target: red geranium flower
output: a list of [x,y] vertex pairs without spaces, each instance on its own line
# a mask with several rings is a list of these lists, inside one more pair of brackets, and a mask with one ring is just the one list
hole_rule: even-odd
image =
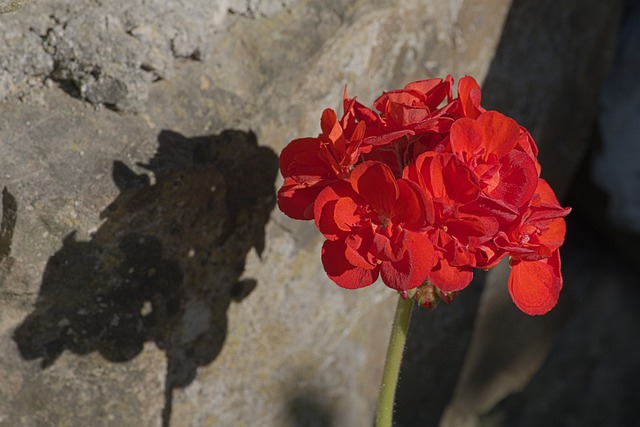
[[528,314],[542,314],[555,305],[562,285],[559,249],[564,240],[565,227],[564,218],[571,210],[562,208],[550,187],[541,179],[536,144],[526,129],[502,114],[482,108],[480,87],[472,77],[463,77],[458,83],[457,98],[452,98],[452,76],[442,79],[429,79],[410,83],[402,89],[385,92],[374,103],[375,111],[343,93],[344,114],[341,119],[329,108],[323,112],[319,137],[295,139],[282,152],[279,163],[285,181],[278,193],[278,206],[288,216],[298,219],[313,219],[326,240],[322,250],[322,263],[329,277],[342,287],[355,288],[371,285],[380,275],[387,286],[412,295],[423,305],[431,306],[439,300],[450,301],[455,293],[468,285],[476,268],[492,268],[509,255],[512,268],[509,280],[509,290],[516,305]]
[[508,251],[514,259],[520,259],[532,261],[550,257],[563,243],[566,229],[564,217],[570,213],[571,208],[562,208],[549,184],[542,179],[538,179],[538,184],[531,202],[515,227],[506,233],[502,232],[497,236],[496,241],[499,246]]
[[322,115],[321,123],[322,133],[316,138],[302,138],[291,141],[282,151],[280,157],[280,169],[285,181],[278,193],[278,207],[291,218],[308,220],[313,218],[313,203],[322,189],[331,183],[348,176],[363,150],[363,141],[365,126],[363,122],[355,125],[350,135],[346,134],[345,128],[338,120],[334,111],[330,109],[325,109]]
[[340,286],[352,289],[370,285],[381,275],[385,284],[393,289],[406,290],[417,287],[424,281],[434,262],[433,246],[424,231],[433,219],[433,208],[430,202],[413,182],[403,179],[396,179],[389,167],[379,162],[366,161],[355,167],[349,178],[328,186],[319,194],[314,207],[314,215],[317,227],[327,240],[323,245],[322,260],[327,275]]
[[430,280],[442,291],[449,292],[461,290],[469,284],[473,275],[473,269],[476,265],[476,250],[493,239],[498,230],[498,221],[488,214],[482,215],[467,212],[468,208],[473,205],[481,194],[481,190],[478,179],[468,167],[452,153],[427,152],[420,155],[414,164],[406,169],[405,177],[418,183],[423,190],[433,199],[434,209],[434,222],[428,233],[438,252],[438,260],[429,275]]
[[417,133],[432,132],[445,132],[453,124],[453,119],[446,116],[447,107],[438,110],[439,106],[446,100],[448,105],[451,101],[451,90],[454,79],[450,75],[443,79],[435,78],[408,83],[403,89],[386,92],[374,101],[374,107],[381,112],[386,121],[389,130],[410,129]]
[[523,311],[529,314],[544,314],[556,305],[562,285],[561,265],[559,248],[564,241],[566,229],[564,217],[570,213],[571,209],[561,207],[552,189],[543,179],[539,179],[535,194],[528,209],[522,217],[521,224],[509,234],[501,236],[495,241],[511,254],[511,273],[509,279],[509,290],[516,305]]
[[448,112],[457,105],[452,103],[451,92],[453,79],[450,75],[443,79],[435,78],[408,83],[403,89],[386,92],[374,101],[374,107],[382,113],[380,114],[347,97],[345,90],[343,105],[346,113],[354,123],[358,121],[367,123],[367,131],[363,143],[373,148],[364,158],[370,160],[381,161],[390,166],[396,176],[401,176],[403,168],[412,162],[420,153],[436,149],[443,140],[454,120]]
[[520,128],[514,120],[494,111],[480,113],[477,119],[464,118],[457,120],[451,128],[450,141],[453,152],[461,158],[477,176],[484,194],[489,198],[503,203],[517,212],[519,208],[530,201],[536,189],[538,174],[535,161],[528,153],[520,149]]

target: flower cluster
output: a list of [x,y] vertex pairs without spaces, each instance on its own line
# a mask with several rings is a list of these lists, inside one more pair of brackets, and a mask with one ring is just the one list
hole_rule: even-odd
[[410,83],[402,89],[383,93],[374,103],[373,110],[344,93],[342,118],[329,108],[322,113],[320,136],[292,140],[281,152],[280,167],[285,182],[278,192],[278,207],[292,219],[313,220],[326,240],[322,249],[322,262],[327,275],[341,287],[352,289],[370,285],[380,277],[387,286],[415,298],[422,305],[431,306],[440,299],[447,301],[471,282],[474,268],[490,269],[506,256],[510,258],[511,269],[508,286],[513,302],[527,314],[544,314],[556,304],[562,285],[559,250],[565,235],[565,217],[571,209],[561,207],[552,189],[540,176],[536,145],[527,130],[512,119],[496,111],[487,111],[480,105],[481,91],[474,78],[464,77],[458,81],[457,97],[453,98],[453,77],[430,79]]

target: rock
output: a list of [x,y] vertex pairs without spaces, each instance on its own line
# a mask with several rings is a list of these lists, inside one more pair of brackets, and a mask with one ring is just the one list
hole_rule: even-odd
[[[0,426],[33,425],[105,426],[170,425],[370,425],[395,301],[395,293],[379,285],[355,292],[340,289],[327,279],[319,263],[320,237],[311,224],[292,221],[273,209],[277,175],[276,155],[291,138],[318,134],[320,114],[325,107],[338,108],[345,83],[350,93],[367,104],[384,91],[424,77],[469,74],[491,82],[493,59],[510,2],[506,0],[369,2],[303,0],[271,1],[138,1],[42,0],[25,5],[17,14],[0,16],[0,186],[5,187],[0,249]],[[454,316],[440,308],[441,321],[456,330],[460,318],[468,338],[480,291],[478,286]],[[538,117],[535,130],[552,123],[547,104],[536,102],[523,118]],[[464,355],[458,352],[446,374],[450,391]],[[526,88],[541,80],[535,72],[517,74]],[[554,140],[541,138],[541,151],[547,151]],[[606,35],[604,23],[592,30]],[[442,349],[439,360],[452,357]],[[604,53],[593,48],[593,60]],[[567,121],[575,110],[566,107]]]
[[621,247],[624,254],[638,262],[640,258],[640,250],[637,243],[640,236],[640,167],[636,160],[640,154],[640,148],[637,143],[637,136],[640,131],[640,85],[635,77],[640,71],[640,60],[636,53],[640,47],[640,5],[636,2],[629,2],[624,18],[614,66],[606,82],[602,92],[598,122],[599,146],[594,148],[592,161],[593,165],[586,179],[594,182],[595,186],[581,201],[586,205],[593,204],[593,194],[600,190],[606,197],[599,206],[602,231],[612,238],[615,243]]
[[[566,290],[565,300],[569,300],[570,316],[565,319],[550,347],[549,354],[530,381],[517,392],[506,397],[476,420],[483,427],[497,426],[530,427],[560,423],[570,427],[583,427],[636,425],[640,419],[640,408],[636,405],[638,385],[640,381],[640,350],[636,344],[639,338],[640,320],[636,308],[640,301],[637,291],[636,264],[629,262],[603,239],[593,233],[593,226],[577,213],[569,217],[568,236],[563,262]],[[610,330],[609,325],[615,325],[615,330]]]
[[621,11],[621,1],[613,1],[606,9],[596,0],[565,2],[562,7],[551,1],[515,0],[512,6],[496,56],[492,62],[483,88],[487,107],[497,109],[513,117],[529,130],[540,148],[539,159],[543,167],[542,177],[548,180],[561,199],[566,194],[581,160],[585,155],[597,110],[599,91],[610,68],[614,50],[616,31]]
[[[483,89],[483,104],[515,118],[529,129],[538,145],[543,178],[547,179],[561,199],[566,195],[587,148],[597,110],[598,93],[611,62],[621,5],[620,1],[604,5],[596,1],[577,1],[563,2],[518,0],[513,2],[494,58],[488,70]],[[446,326],[457,339],[430,333],[436,339],[428,341],[417,331],[414,339],[423,343],[410,343],[419,355],[410,360],[412,377],[405,386],[401,383],[399,393],[406,399],[398,409],[403,425],[426,425],[455,426],[473,426],[502,424],[488,415],[503,399],[524,389],[546,359],[549,350],[571,317],[575,302],[573,293],[578,291],[582,281],[567,274],[558,306],[544,317],[530,318],[516,310],[506,292],[508,269],[504,265],[489,272],[482,298],[474,303],[467,302],[469,309],[462,314],[451,306],[437,309],[453,311],[449,317],[439,313],[416,318],[421,324],[412,326],[414,331],[434,329],[429,323],[441,324],[443,317],[455,323]],[[433,360],[448,367],[444,372],[434,373]],[[537,425],[550,425],[557,421],[538,418]],[[563,259],[570,259],[572,254],[562,250]],[[425,395],[429,403],[420,404]],[[444,360],[440,352],[451,356]],[[474,313],[475,304],[479,304],[478,312]]]
[[0,0],[0,14],[8,13],[17,11],[18,10],[26,4],[29,0]]

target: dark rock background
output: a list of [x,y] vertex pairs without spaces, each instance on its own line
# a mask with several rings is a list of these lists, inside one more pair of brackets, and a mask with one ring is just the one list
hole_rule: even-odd
[[[514,1],[497,51],[483,86],[487,106],[509,112],[536,134],[536,141],[550,144],[540,154],[544,175],[573,210],[567,221],[567,239],[562,251],[565,286],[558,307],[542,318],[527,318],[510,306],[510,300],[495,288],[505,285],[507,268],[497,268],[478,281],[485,283],[484,293],[466,293],[459,307],[446,307],[415,316],[400,394],[398,425],[483,426],[631,426],[640,424],[640,320],[636,308],[640,302],[635,269],[640,261],[637,249],[640,235],[632,230],[637,219],[628,215],[626,223],[620,224],[621,215],[611,204],[625,199],[628,213],[640,194],[631,190],[636,182],[619,179],[633,175],[638,140],[633,131],[640,121],[637,96],[640,80],[637,76],[640,2],[609,3],[605,9],[599,2],[576,2],[576,9],[556,9],[551,2]],[[607,179],[599,181],[593,167],[608,161]],[[555,13],[535,14],[544,7]],[[424,345],[426,339],[435,340],[438,344]],[[540,31],[548,25],[558,31]],[[528,76],[524,82],[512,75]],[[588,30],[601,29],[597,35]],[[627,119],[624,123],[614,112]],[[603,129],[616,130],[609,135]]]
[[[623,138],[614,137],[608,117],[632,117],[619,134],[632,137],[637,90],[637,1],[429,0],[353,2],[232,0],[216,1],[38,0],[0,3],[0,183],[4,187],[0,231],[0,426],[371,426],[395,296],[380,286],[349,293],[328,282],[319,264],[319,237],[311,225],[290,220],[274,210],[278,152],[291,138],[316,134],[322,108],[338,108],[344,84],[366,104],[384,91],[424,77],[471,74],[483,82],[483,105],[503,111],[529,128],[539,145],[544,176],[574,210],[568,221],[567,243],[562,251],[565,285],[559,304],[548,316],[529,318],[514,308],[506,293],[506,266],[481,274],[451,305],[415,312],[398,397],[396,422],[403,426],[632,426],[640,423],[640,374],[638,338],[637,235],[608,209],[610,199],[633,207],[633,180],[620,187],[591,170],[604,164],[615,172]],[[624,139],[632,153],[638,140]]]

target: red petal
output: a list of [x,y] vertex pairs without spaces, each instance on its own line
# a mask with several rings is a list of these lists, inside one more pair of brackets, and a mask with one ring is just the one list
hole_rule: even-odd
[[438,78],[430,79],[413,82],[406,85],[405,89],[419,92],[425,95],[422,102],[432,111],[436,109],[445,98],[450,99],[451,95],[451,88],[453,81],[452,76],[447,76],[445,80]]
[[358,205],[352,198],[359,198],[352,189],[348,182],[344,181],[338,181],[324,188],[316,197],[313,209],[313,216],[317,227],[322,234],[329,240],[335,240],[346,234],[351,229],[350,225],[356,223],[359,219],[355,212]]
[[373,243],[373,235],[366,232],[358,235],[349,235],[344,240],[346,245],[345,256],[348,263],[353,266],[370,270],[376,267],[376,262],[371,254],[371,250]]
[[490,153],[494,153],[499,159],[508,153],[518,144],[518,140],[520,133],[519,125],[513,119],[509,118],[498,112],[494,111],[490,111],[481,114],[478,118],[478,122],[482,123],[485,127],[485,160]]
[[528,203],[529,203],[535,192],[538,180],[538,176],[535,163],[528,155],[520,151],[513,150],[499,160],[501,165],[499,183],[497,187],[492,191],[488,195],[492,198],[503,200],[512,206],[519,208]]
[[447,233],[457,238],[462,244],[467,245],[470,239],[476,238],[476,241],[481,240],[485,242],[493,238],[499,230],[499,221],[495,218],[491,216],[482,216],[459,214],[456,218],[446,219],[445,224],[448,229]]
[[291,178],[285,178],[285,182],[278,192],[278,206],[280,210],[288,216],[294,219],[305,220],[313,219],[313,205],[319,193],[324,188],[323,184],[309,187],[301,185],[296,181]]
[[485,146],[485,127],[478,121],[467,118],[462,118],[453,123],[450,130],[450,141],[452,149],[454,153],[459,153],[464,161],[468,161],[480,148]]
[[432,116],[412,128],[417,133],[430,133],[432,132],[442,134],[448,133],[454,121],[451,117],[440,117]]
[[374,161],[383,163],[387,165],[393,172],[394,176],[398,176],[402,174],[402,169],[404,165],[402,164],[400,159],[395,150],[387,149],[375,149],[370,153],[364,154],[362,157],[364,161]]
[[560,270],[561,265],[559,251],[555,251],[550,258],[536,261],[513,261],[508,283],[509,291],[514,302],[519,309],[530,315],[535,315],[544,314],[556,305],[562,286],[562,278]]
[[[422,175],[421,182],[436,200],[449,200],[464,204],[472,202],[478,197],[480,189],[476,178],[471,170],[459,159],[454,155],[450,153],[445,153],[425,152],[416,158],[416,165],[418,169],[418,173]],[[410,176],[413,172],[409,170],[408,175]]]
[[401,130],[397,131],[391,132],[385,134],[372,136],[364,138],[363,144],[374,146],[376,147],[390,144],[392,142],[406,135],[412,135],[415,133],[411,130]]
[[300,138],[292,141],[283,149],[279,157],[279,164],[282,175],[286,178],[293,175],[314,175],[321,176],[326,175],[328,170],[324,163],[318,158],[317,154],[320,148],[320,140],[317,138]]
[[425,120],[429,116],[430,112],[427,108],[420,106],[414,107],[395,102],[389,102],[387,108],[388,112],[387,116],[400,126],[404,128],[414,126]]
[[360,121],[356,126],[350,138],[350,140],[354,146],[358,146],[364,137],[365,135],[366,130],[366,126],[365,122]]
[[348,261],[345,254],[347,250],[347,246],[344,241],[327,241],[323,245],[321,258],[325,271],[330,279],[343,288],[354,289],[369,286],[378,278],[379,272],[377,268],[368,269],[354,266]]
[[403,88],[409,90],[413,90],[424,94],[428,93],[435,88],[444,83],[443,79],[439,78],[434,78],[430,79],[421,80],[409,83]]
[[562,208],[554,192],[546,181],[540,178],[538,179],[536,191],[530,207],[531,211],[529,221],[534,222],[544,220],[550,220],[567,216],[571,212],[571,208]]
[[440,175],[439,179],[443,179],[443,185],[446,190],[448,198],[460,204],[466,204],[476,200],[480,192],[480,188],[477,179],[471,170],[465,164],[452,154],[442,154],[438,156],[440,170],[436,171],[432,170],[432,178],[435,178],[436,174]]
[[464,116],[474,119],[478,117],[484,110],[480,105],[481,99],[481,91],[477,82],[471,76],[465,76],[458,81],[458,95],[463,111]]
[[342,134],[342,129],[338,121],[336,113],[331,109],[328,108],[323,111],[321,118],[321,127],[323,135],[327,136],[330,140],[334,141],[338,139]]
[[423,283],[432,268],[435,256],[433,246],[429,238],[425,234],[419,233],[407,232],[406,238],[404,243],[407,247],[403,257],[398,262],[383,261],[381,265],[381,275],[384,282],[388,287],[398,290],[408,290],[417,287]]
[[[518,142],[518,146],[526,152],[530,156],[535,159],[538,157],[538,149],[533,138],[530,134],[527,129],[520,125],[520,134]],[[536,166],[539,170],[539,166],[537,163]]]
[[390,216],[394,209],[399,193],[397,182],[390,168],[383,163],[371,161],[365,161],[353,169],[350,180],[355,191],[370,204],[375,211],[386,214]]
[[451,266],[445,258],[441,258],[439,261],[429,274],[429,278],[432,283],[442,291],[447,292],[459,291],[468,286],[473,277],[473,270],[468,267],[459,267]]
[[411,181],[404,179],[400,179],[397,181],[399,188],[399,197],[395,209],[395,213],[394,222],[403,223],[404,227],[413,230],[420,230],[432,224],[434,219],[434,209],[432,200],[427,195],[418,185]]
[[553,190],[550,186],[545,180],[540,178],[537,182],[536,193],[540,194],[542,203],[557,206],[561,206]]
[[357,211],[360,206],[351,197],[343,197],[336,201],[334,216],[336,224],[341,230],[348,231],[350,230],[360,222],[361,218]]
[[420,94],[415,92],[399,89],[385,92],[374,101],[373,106],[384,115],[389,115],[389,103],[403,104],[409,106],[414,104],[420,101]]
[[511,206],[505,204],[503,200],[495,199],[489,197],[483,194],[481,194],[474,202],[461,208],[460,211],[470,215],[473,215],[481,217],[493,216],[500,224],[501,228],[510,228],[519,218],[518,211]]
[[549,248],[553,250],[558,249],[564,242],[566,231],[566,224],[564,218],[557,218],[549,224],[547,229],[543,230],[542,234],[539,236],[540,244]]
[[394,246],[388,236],[379,233],[375,233],[373,240],[373,246],[377,259],[381,259],[387,261],[398,261],[404,254],[405,247],[392,247]]
[[382,120],[378,114],[374,111],[369,108],[358,102],[353,97],[352,102],[354,104],[350,105],[349,111],[353,113],[353,114],[357,120],[361,120],[365,122],[367,126],[373,126],[381,124]]

